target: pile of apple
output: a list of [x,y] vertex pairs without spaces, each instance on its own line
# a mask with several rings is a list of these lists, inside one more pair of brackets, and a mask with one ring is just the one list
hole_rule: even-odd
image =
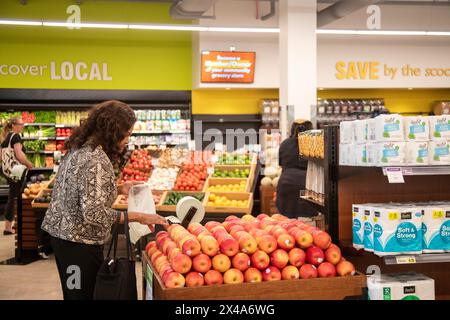
[[279,214],[271,216],[261,214],[256,218],[248,214],[241,219],[231,215],[222,223],[211,221],[204,225],[193,223],[186,229],[180,225],[170,225],[167,230],[158,233],[155,240],[147,244],[146,250],[152,264],[162,279],[166,288],[187,287],[267,281],[302,279],[355,275],[354,265],[342,257],[339,247],[333,244],[328,233],[295,219],[291,219]]

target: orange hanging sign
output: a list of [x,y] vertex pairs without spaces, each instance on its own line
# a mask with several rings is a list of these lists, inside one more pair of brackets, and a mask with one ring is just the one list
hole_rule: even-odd
[[254,83],[255,60],[256,52],[236,52],[214,51],[202,51],[201,72],[201,82],[212,83]]

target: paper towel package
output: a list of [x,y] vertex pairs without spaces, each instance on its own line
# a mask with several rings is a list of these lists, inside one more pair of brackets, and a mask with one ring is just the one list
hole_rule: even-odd
[[405,137],[407,141],[428,141],[430,133],[429,132],[429,117],[423,117],[419,116],[415,117],[411,116],[409,117],[404,117]]
[[367,148],[367,164],[370,166],[377,166],[377,144],[373,142],[368,142],[366,146]]
[[381,115],[375,118],[375,137],[377,141],[404,141],[404,128],[403,117],[397,114],[391,114],[389,115]]
[[352,143],[353,141],[353,121],[343,121],[341,122],[340,123],[340,143],[347,144]]
[[353,221],[352,219],[353,239],[353,246],[354,248],[359,250],[364,248],[364,214],[364,205],[353,205],[352,208],[352,215]]
[[370,141],[376,141],[376,121],[373,117],[372,119],[367,119],[367,140]]
[[367,125],[367,120],[354,120],[356,121],[353,121],[354,143],[355,142],[359,144],[366,143],[367,141],[367,134],[368,130]]
[[373,213],[375,209],[376,208],[372,205],[369,204],[361,206],[361,209],[365,212],[363,213],[364,229],[364,235],[363,239],[364,247],[365,251],[372,252],[374,252],[374,246],[373,239],[374,241],[373,232]]
[[429,163],[429,143],[425,141],[409,141],[407,142],[406,143],[406,164],[409,165],[413,165],[417,166],[424,165],[428,165]]
[[369,300],[435,300],[435,289],[434,280],[422,274],[411,272],[406,273],[373,275],[367,277],[367,281]]
[[367,144],[356,144],[354,149],[356,162],[356,166],[368,166],[368,159],[367,148]]
[[406,142],[376,142],[376,165],[382,166],[403,165],[405,164],[406,156]]
[[429,154],[430,164],[435,165],[450,165],[450,142],[440,139],[442,140],[436,141],[430,141],[429,146]]
[[450,203],[446,202],[442,202],[440,203],[436,203],[425,205],[423,208],[422,226],[423,234],[423,252],[428,253],[450,252]]
[[376,255],[380,256],[406,254],[418,254],[422,253],[422,241],[423,237],[422,226],[422,212],[421,208],[410,205],[389,205],[380,206],[373,211],[373,223],[374,251]]
[[450,140],[450,115],[443,115],[439,116],[433,116],[429,117],[430,127],[430,136],[431,140],[439,140],[441,139]]

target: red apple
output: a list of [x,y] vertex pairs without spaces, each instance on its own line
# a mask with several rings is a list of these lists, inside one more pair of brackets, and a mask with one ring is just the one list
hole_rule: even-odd
[[308,264],[304,264],[306,265],[301,266],[299,272],[301,278],[304,279],[317,278],[318,274],[317,269],[314,265]]
[[261,250],[257,250],[251,257],[251,265],[256,268],[260,270],[264,270],[265,269],[269,266],[270,262],[270,260],[269,256],[265,252]]
[[185,279],[182,274],[181,274],[177,272],[171,272],[167,277],[165,282],[165,286],[168,288],[171,288],[184,287],[185,283]]
[[327,233],[323,231],[317,231],[313,233],[314,245],[322,249],[322,250],[326,250],[331,244],[331,238],[328,233]]
[[210,270],[205,274],[204,279],[206,285],[219,285],[223,284],[223,278],[221,273],[215,270]]
[[304,251],[302,249],[298,248],[294,248],[289,251],[289,260],[290,264],[298,268],[302,266],[305,263],[306,259],[306,255]]
[[316,266],[317,266],[323,262],[324,260],[324,255],[323,250],[318,247],[314,246],[310,246],[306,251],[306,260],[308,264],[312,264]]
[[283,234],[281,234],[277,239],[277,243],[279,248],[289,251],[291,249],[295,246],[295,240],[292,236],[287,233]]
[[226,284],[233,284],[240,283],[244,282],[244,277],[241,271],[233,268],[226,271],[223,276],[224,282]]
[[355,275],[356,271],[354,266],[351,262],[347,261],[344,260],[344,261],[339,262],[337,266],[336,265],[337,274],[340,276],[344,276]]
[[214,256],[212,260],[212,265],[214,269],[222,273],[223,273],[230,269],[231,265],[231,261],[230,261],[229,257],[223,254],[219,254],[219,255]]
[[277,248],[277,241],[273,236],[269,235],[262,235],[257,241],[259,249],[269,254],[276,250]]
[[263,281],[274,281],[281,280],[281,273],[279,269],[273,266],[272,266],[265,269],[262,274],[263,276]]
[[289,263],[289,255],[285,250],[281,249],[276,249],[271,255],[271,264],[281,270],[282,269]]
[[191,272],[187,274],[185,280],[187,288],[188,287],[199,287],[204,285],[204,278],[202,274],[197,272]]
[[234,256],[235,255],[239,252],[239,243],[234,239],[230,236],[227,238],[219,243],[220,251],[230,257]]
[[204,254],[201,254],[193,258],[192,265],[194,270],[201,273],[205,273],[211,269],[212,264],[211,260],[208,255]]
[[252,268],[247,269],[244,274],[245,283],[246,282],[261,282],[262,280],[262,273],[257,269],[252,267]]
[[335,277],[336,275],[336,270],[335,266],[331,263],[327,262],[322,262],[318,267],[318,273],[319,277]]
[[192,260],[186,255],[182,253],[179,253],[174,256],[171,262],[171,265],[174,270],[182,274],[188,273],[191,269],[192,265]]
[[333,265],[337,265],[340,262],[341,258],[342,257],[340,248],[335,245],[331,245],[325,252],[325,257],[326,261],[332,263]]
[[243,272],[247,270],[249,267],[251,263],[250,264],[250,259],[248,255],[244,253],[240,252],[242,253],[237,253],[232,259],[232,264],[233,268],[237,269]]
[[217,241],[214,237],[210,235],[205,235],[201,240],[201,242],[200,242],[203,253],[204,253],[211,257],[216,256],[219,250],[219,245]]
[[286,266],[286,267],[282,269],[281,276],[282,274],[282,279],[285,280],[299,279],[299,270],[295,267],[291,265],[290,266]]

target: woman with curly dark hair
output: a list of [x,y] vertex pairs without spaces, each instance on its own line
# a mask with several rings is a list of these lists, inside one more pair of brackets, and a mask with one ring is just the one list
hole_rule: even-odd
[[[113,225],[117,220],[123,222],[123,214],[110,208],[117,195],[113,165],[119,161],[120,155],[128,143],[136,119],[133,111],[127,104],[117,101],[106,101],[92,108],[87,119],[76,129],[65,145],[67,151],[57,173],[51,201],[41,228],[49,233],[60,277],[64,299],[92,299],[96,280],[96,276],[103,260],[103,248],[105,240]],[[137,222],[151,226],[155,224],[166,224],[166,220],[157,214],[150,215],[133,212],[128,212],[129,222]],[[78,286],[67,282],[74,269],[79,270],[81,278]],[[133,183],[126,183],[122,189],[122,193],[127,194]]]

